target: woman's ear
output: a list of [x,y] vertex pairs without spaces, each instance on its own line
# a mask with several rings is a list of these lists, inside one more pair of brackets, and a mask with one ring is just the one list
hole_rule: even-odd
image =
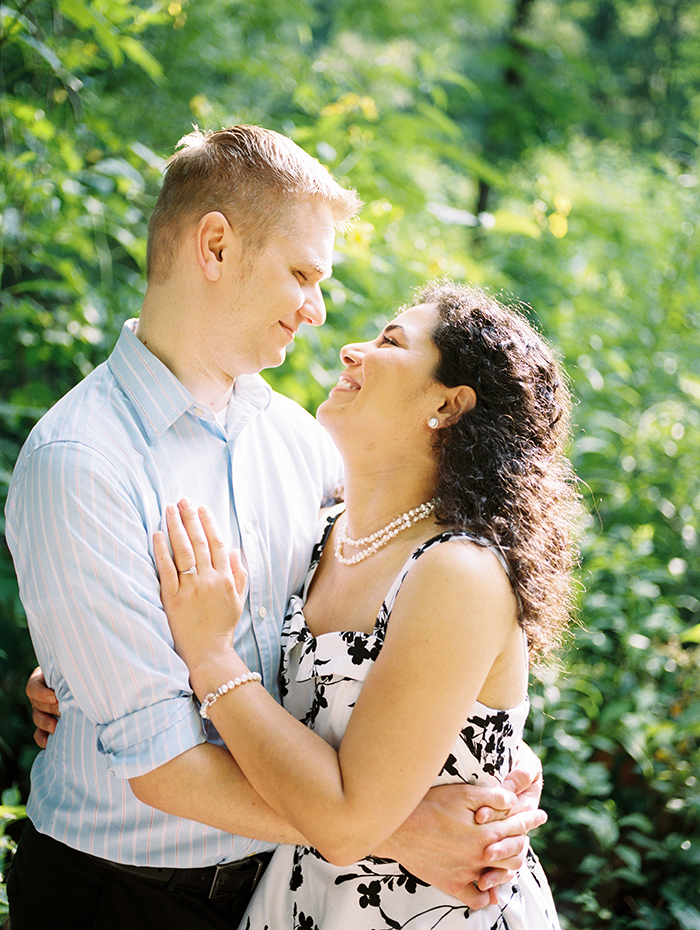
[[217,211],[212,211],[201,218],[195,231],[197,259],[204,276],[210,281],[218,281],[221,276],[225,250],[231,249],[233,232],[225,216]]
[[472,410],[476,406],[477,400],[477,396],[475,391],[471,386],[465,385],[461,385],[456,387],[448,389],[445,399],[438,411],[442,420],[453,421],[458,419],[464,414]]

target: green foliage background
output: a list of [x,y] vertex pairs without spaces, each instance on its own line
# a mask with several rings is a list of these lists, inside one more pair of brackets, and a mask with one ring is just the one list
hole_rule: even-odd
[[[2,284],[0,320],[0,490],[3,502],[13,462],[29,430],[41,413],[108,354],[124,318],[138,314],[143,288],[146,221],[158,189],[162,161],[193,122],[210,129],[238,122],[260,123],[288,134],[359,192],[366,205],[359,223],[339,241],[334,276],[326,285],[328,323],[296,343],[283,368],[267,373],[271,383],[313,411],[334,381],[340,345],[367,335],[426,279],[445,274],[487,286],[530,304],[533,318],[562,353],[577,396],[574,459],[586,500],[579,622],[558,665],[537,672],[529,740],[544,761],[547,822],[533,841],[549,873],[565,928],[700,929],[700,700],[699,448],[700,444],[700,218],[698,151],[700,118],[700,6],[692,0],[435,0],[429,5],[411,0],[285,0],[140,3],[135,0],[10,0],[0,8]],[[34,659],[8,552],[0,551],[0,789],[0,830],[21,814],[35,751],[23,686]]]

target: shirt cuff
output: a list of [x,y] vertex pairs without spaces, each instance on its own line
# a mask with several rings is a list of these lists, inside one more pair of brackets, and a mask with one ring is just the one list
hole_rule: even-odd
[[149,706],[97,728],[97,744],[99,751],[107,756],[109,771],[117,777],[127,779],[145,774],[151,771],[206,740],[200,717],[190,696],[181,695]]

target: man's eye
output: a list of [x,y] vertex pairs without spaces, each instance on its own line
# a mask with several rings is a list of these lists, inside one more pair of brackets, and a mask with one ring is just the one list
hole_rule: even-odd
[[295,270],[295,274],[299,280],[303,283],[307,281],[307,276],[304,272],[300,270]]

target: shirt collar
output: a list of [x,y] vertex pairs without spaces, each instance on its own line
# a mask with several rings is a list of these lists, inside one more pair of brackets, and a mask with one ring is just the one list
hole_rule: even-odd
[[272,395],[272,391],[270,387],[264,380],[260,374],[245,374],[236,378],[231,404],[237,400],[244,400],[259,410],[265,409],[269,405]]
[[[150,442],[157,440],[177,419],[189,410],[201,412],[201,408],[192,395],[167,367],[135,335],[136,319],[125,321],[117,343],[108,361],[113,374],[133,405]],[[269,405],[273,393],[260,375],[243,375],[236,379],[235,389],[229,404],[233,405],[242,401],[257,414]]]

